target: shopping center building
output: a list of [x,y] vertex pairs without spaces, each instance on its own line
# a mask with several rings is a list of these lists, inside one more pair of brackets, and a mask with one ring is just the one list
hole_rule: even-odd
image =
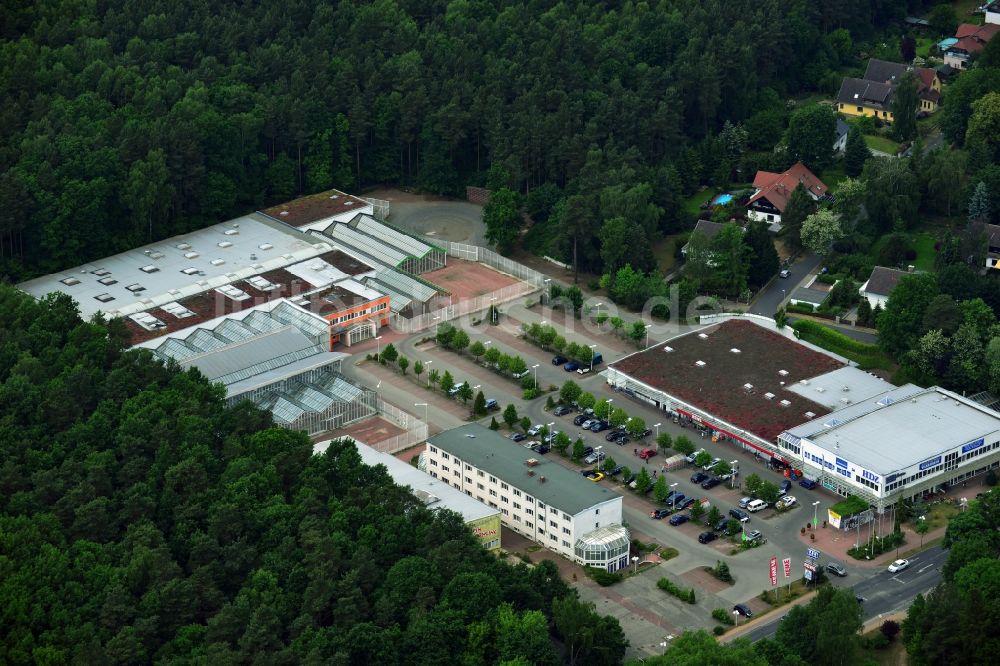
[[606,488],[503,437],[496,432],[478,424],[471,424],[443,432],[429,439],[425,455],[426,469],[431,476],[451,484],[454,488],[500,512],[500,520],[504,526],[580,564],[615,571],[629,566],[629,531],[622,524],[622,497]]

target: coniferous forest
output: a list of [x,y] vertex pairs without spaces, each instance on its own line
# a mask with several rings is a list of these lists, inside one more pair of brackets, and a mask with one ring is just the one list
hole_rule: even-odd
[[[484,183],[489,165],[501,164],[512,187],[525,194],[538,189],[538,217],[547,215],[554,188],[586,192],[610,185],[664,211],[661,226],[675,224],[676,197],[693,189],[726,155],[716,136],[726,121],[747,121],[753,140],[770,149],[785,123],[784,96],[837,86],[836,71],[851,43],[873,38],[883,26],[926,4],[920,0],[663,0],[655,2],[428,0],[241,2],[138,0],[10,0],[0,13],[0,84],[5,102],[0,117],[0,273],[16,279],[65,267],[244,213],[260,206],[333,186],[354,192],[375,183],[411,184],[432,192],[457,193],[467,183]],[[598,221],[579,257],[583,268],[600,268]]]

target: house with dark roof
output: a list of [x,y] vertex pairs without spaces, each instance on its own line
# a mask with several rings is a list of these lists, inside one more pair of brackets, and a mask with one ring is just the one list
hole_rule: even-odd
[[[703,234],[710,243],[725,227],[725,223],[719,223],[708,220],[698,220],[691,234],[699,233]],[[687,257],[689,243],[686,243],[681,250],[682,256]]]
[[916,67],[873,58],[869,60],[864,77],[865,80],[879,82],[894,86],[908,73],[912,73],[916,78],[918,86],[918,96],[920,100],[919,112],[932,113],[938,109],[941,97],[941,83],[937,73],[934,69],[922,67]]
[[819,200],[827,196],[829,188],[800,161],[780,174],[764,171],[758,171],[753,184],[756,191],[749,199],[747,217],[753,221],[759,220],[767,222],[771,231],[776,232],[781,229],[781,217],[793,192],[799,184],[803,185],[810,196],[815,200]]
[[970,24],[963,24],[959,25],[955,35],[956,42],[947,48],[944,53],[944,63],[958,70],[967,69],[971,56],[982,51],[989,42],[1000,30],[1000,23],[988,23],[981,26]]
[[838,117],[836,124],[836,137],[833,146],[834,153],[843,153],[846,149],[846,141],[850,129],[846,122]]
[[884,310],[887,300],[902,277],[911,274],[906,271],[886,267],[876,266],[867,281],[859,288],[859,292],[862,297],[868,300],[873,309],[879,304]]

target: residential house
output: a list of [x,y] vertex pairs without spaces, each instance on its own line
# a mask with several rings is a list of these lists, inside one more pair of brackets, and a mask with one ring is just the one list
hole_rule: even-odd
[[838,117],[836,127],[836,138],[833,147],[834,153],[843,153],[846,149],[846,143],[849,130],[849,126],[842,120]]
[[[701,233],[705,235],[710,243],[721,231],[725,226],[725,224],[706,220],[698,220],[691,234],[697,233]],[[689,243],[686,243],[681,250],[682,256],[687,257]]]
[[918,87],[918,96],[920,100],[919,111],[928,113],[932,113],[937,110],[940,103],[942,85],[936,70],[930,68],[909,66],[904,64],[881,60],[873,58],[869,60],[864,77],[865,80],[879,82],[894,86],[901,80],[906,73],[911,72],[916,76]]
[[753,183],[756,190],[749,200],[747,206],[748,210],[747,217],[752,221],[761,220],[767,222],[771,231],[778,232],[781,227],[781,217],[793,192],[799,184],[803,185],[808,193],[815,201],[827,197],[828,187],[806,167],[802,162],[798,162],[786,171],[780,174],[758,170]]
[[987,250],[986,267],[1000,270],[1000,225],[986,224],[984,227],[984,232],[987,238]]
[[809,305],[817,309],[822,306],[826,299],[829,295],[829,291],[819,289],[815,289],[811,287],[798,287],[793,290],[789,298],[789,303],[793,305]]
[[877,266],[873,270],[869,278],[859,289],[860,296],[868,300],[873,309],[879,304],[884,309],[889,297],[901,278],[909,274],[908,272],[891,268]]
[[985,23],[988,24],[1000,25],[1000,0],[994,0],[988,3],[984,8]]
[[970,24],[960,24],[954,37],[958,40],[944,51],[944,63],[958,70],[967,69],[971,56],[981,51],[985,46],[1000,30],[1000,23],[988,23],[981,26]]

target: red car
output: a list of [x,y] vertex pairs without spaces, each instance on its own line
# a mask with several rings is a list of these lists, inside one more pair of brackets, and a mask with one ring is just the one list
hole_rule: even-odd
[[656,450],[649,448],[644,448],[639,453],[639,457],[645,460],[654,457],[656,454]]

